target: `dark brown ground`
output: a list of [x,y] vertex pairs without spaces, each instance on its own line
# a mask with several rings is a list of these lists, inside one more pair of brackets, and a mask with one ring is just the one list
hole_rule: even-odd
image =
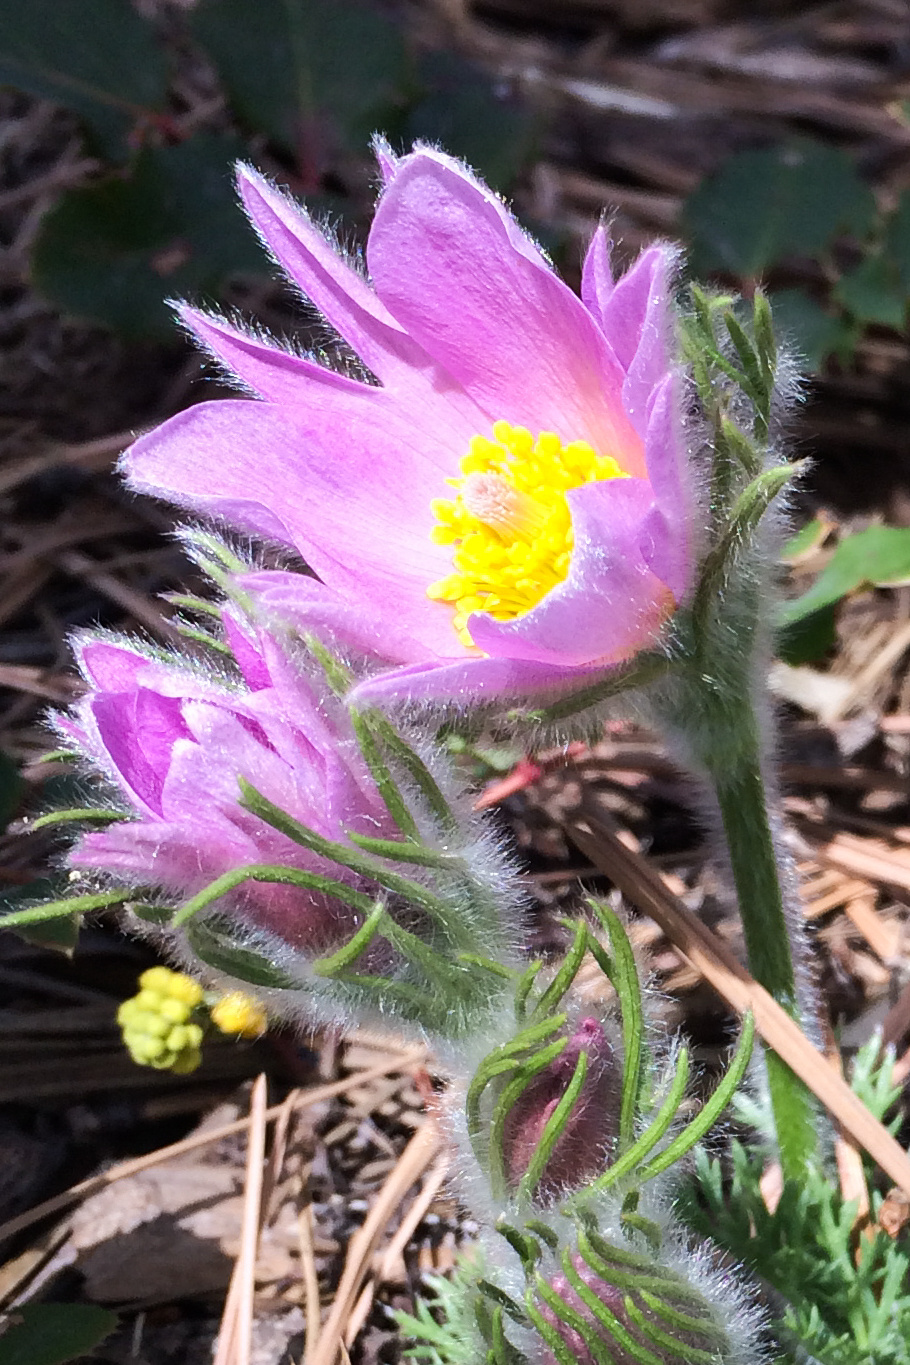
[[[628,255],[646,240],[676,233],[682,197],[730,151],[801,133],[848,148],[885,203],[910,181],[910,18],[900,0],[818,5],[726,4],[697,0],[466,3],[417,1],[399,7],[416,44],[454,47],[485,64],[540,113],[539,153],[514,193],[519,212],[555,233],[570,264],[605,208]],[[59,774],[33,765],[48,744],[41,713],[73,695],[66,640],[72,628],[95,622],[169,638],[163,591],[185,581],[188,566],[171,540],[167,510],[125,496],[111,465],[133,432],[214,391],[184,346],[129,345],[96,328],[62,318],[35,296],[28,279],[28,251],[39,217],[62,187],[92,175],[68,114],[11,92],[0,96],[2,275],[0,279],[0,560],[0,746],[25,769],[20,816],[41,805]],[[201,1072],[180,1081],[135,1068],[119,1045],[113,1013],[149,957],[105,922],[88,927],[72,960],[6,936],[0,943],[0,1218],[10,1217],[110,1162],[178,1138],[219,1100],[245,1113],[238,1083],[266,1068],[274,1096],[385,1061],[388,1073],[294,1118],[257,1271],[256,1359],[267,1365],[302,1357],[308,1270],[315,1270],[324,1306],[334,1297],[351,1237],[388,1179],[404,1182],[400,1155],[421,1117],[422,1062],[366,1037],[343,1049],[333,1038],[315,1038],[312,1052],[282,1034],[258,1044],[212,1047]],[[815,674],[796,680],[780,671],[786,816],[827,999],[852,1048],[881,1020],[901,1052],[910,1041],[906,937],[910,885],[909,726],[910,588],[863,594],[841,609],[838,649]],[[7,1243],[0,1273],[0,1305],[12,1304],[44,1275],[46,1293],[65,1299],[82,1294],[125,1306],[122,1330],[95,1358],[112,1362],[207,1361],[239,1235],[244,1143],[234,1137],[187,1158],[192,1188],[211,1178],[211,1224],[200,1233],[174,1173],[164,1194],[136,1177],[97,1197],[108,1202],[41,1225]],[[617,726],[593,752],[541,756],[504,776],[478,768],[524,857],[537,905],[537,947],[554,952],[563,940],[555,917],[577,908],[581,891],[610,889],[565,836],[580,802],[597,802],[717,931],[737,945],[739,932],[707,866],[683,782],[652,735]],[[883,328],[867,334],[850,369],[831,367],[813,382],[794,422],[794,446],[817,460],[803,501],[829,510],[833,538],[873,517],[910,525],[910,342]],[[398,1348],[381,1304],[407,1306],[423,1271],[451,1265],[453,1243],[470,1229],[443,1191],[430,1201],[401,1258],[359,1249],[368,1288],[354,1358],[392,1360]],[[730,1034],[725,1007],[648,919],[634,930],[669,998],[668,1016],[690,1029],[702,1060],[712,1062]],[[45,874],[55,846],[50,836],[0,836],[0,883],[15,892]],[[233,302],[280,328],[301,324],[279,286],[238,287]],[[367,165],[349,171],[349,191],[367,207]],[[379,1235],[388,1239],[408,1207],[406,1184]],[[816,262],[793,262],[787,283],[816,279]],[[822,565],[832,543],[794,571],[802,584]],[[149,1260],[165,1259],[173,1274],[150,1287]],[[426,1180],[433,1151],[411,1173]]]

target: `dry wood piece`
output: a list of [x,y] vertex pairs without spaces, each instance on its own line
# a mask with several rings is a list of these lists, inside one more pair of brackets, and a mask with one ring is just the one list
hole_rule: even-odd
[[428,1118],[417,1131],[381,1190],[363,1225],[350,1240],[344,1269],[333,1304],[312,1353],[307,1359],[306,1365],[333,1365],[344,1342],[345,1325],[348,1321],[369,1270],[370,1260],[380,1237],[393,1213],[412,1184],[416,1182],[438,1154],[440,1142],[435,1126]]
[[[0,1225],[0,1242],[49,1216],[59,1213],[88,1196],[124,1178],[195,1149],[248,1129],[251,1119],[244,1118],[215,1129],[200,1131],[178,1142],[141,1157],[130,1160],[76,1184],[66,1191],[7,1221]],[[327,1099],[344,1093],[360,1084],[388,1073],[388,1062],[384,1062],[369,1070],[355,1073],[341,1080],[317,1087],[297,1091],[296,1109],[318,1104]],[[423,1065],[426,1059],[426,1048],[403,1049],[397,1060],[397,1069],[405,1072]],[[286,1107],[282,1104],[268,1109],[265,1116],[267,1123],[278,1119]]]

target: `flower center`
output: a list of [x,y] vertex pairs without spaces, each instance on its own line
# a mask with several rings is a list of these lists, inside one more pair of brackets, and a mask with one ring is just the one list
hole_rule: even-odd
[[461,476],[447,480],[458,492],[453,499],[435,499],[430,507],[437,521],[431,536],[436,544],[453,545],[453,573],[427,587],[430,599],[455,605],[453,624],[461,642],[470,647],[474,643],[466,624],[471,613],[484,610],[498,620],[510,620],[535,606],[547,593],[567,577],[574,538],[566,492],[585,483],[627,476],[612,457],[599,455],[586,441],[565,443],[553,432],[542,432],[535,439],[527,429],[498,420],[493,426],[493,439],[478,435],[472,438],[469,452],[461,461]]

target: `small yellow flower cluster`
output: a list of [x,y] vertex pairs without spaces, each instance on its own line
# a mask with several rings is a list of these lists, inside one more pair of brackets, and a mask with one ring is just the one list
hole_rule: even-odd
[[268,1025],[266,1012],[258,1003],[240,991],[234,991],[225,995],[214,1004],[211,1010],[212,1021],[222,1032],[246,1038],[257,1038],[266,1032]]
[[203,988],[190,977],[162,966],[156,966],[145,971],[139,978],[140,991],[137,995],[123,1002],[118,1011],[117,1020],[122,1030],[125,1044],[135,1062],[162,1070],[168,1069],[182,1075],[194,1071],[201,1062],[202,1025],[192,1019],[193,1012],[204,1003]]

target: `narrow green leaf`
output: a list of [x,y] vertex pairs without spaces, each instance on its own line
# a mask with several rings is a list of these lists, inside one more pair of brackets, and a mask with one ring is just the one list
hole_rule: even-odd
[[335,897],[363,914],[370,914],[374,905],[372,898],[335,879],[295,868],[278,865],[251,865],[226,872],[184,904],[174,915],[172,927],[181,927],[211,904],[248,881],[295,886]]
[[367,723],[390,754],[415,784],[438,822],[441,830],[449,832],[457,828],[457,821],[445,796],[432,774],[418,754],[405,742],[383,714],[373,708],[364,712]]
[[565,1298],[537,1272],[536,1285],[538,1295],[547,1305],[556,1317],[580,1337],[598,1365],[615,1365],[613,1353],[598,1331],[596,1326],[567,1302]]
[[379,903],[357,932],[341,947],[330,955],[315,959],[312,963],[312,970],[318,975],[330,977],[347,970],[366,948],[380,929],[385,918],[385,907]]
[[542,1049],[522,1065],[518,1072],[504,1087],[494,1106],[491,1123],[489,1145],[490,1178],[492,1190],[499,1198],[504,1195],[507,1187],[505,1164],[504,1139],[505,1127],[510,1111],[534,1077],[552,1063],[566,1049],[568,1038],[560,1038]]
[[241,776],[239,783],[242,795],[240,804],[300,845],[358,874],[376,882],[387,890],[402,897],[422,909],[444,928],[454,943],[473,946],[474,938],[470,925],[465,924],[463,918],[453,914],[449,905],[422,885],[400,876],[349,847],[328,839],[305,827],[266,798]]
[[597,916],[609,937],[612,951],[612,972],[607,973],[615,987],[620,1005],[624,1052],[623,1077],[619,1130],[620,1152],[633,1142],[639,1106],[642,1079],[644,1024],[640,984],[633,951],[623,924],[610,906],[590,899],[588,904]]
[[579,1055],[572,1077],[564,1093],[546,1123],[543,1131],[529,1162],[527,1171],[520,1182],[519,1195],[530,1198],[543,1176],[547,1164],[559,1139],[562,1135],[578,1101],[587,1073],[588,1055],[583,1049]]
[[185,932],[189,946],[200,959],[217,970],[252,985],[270,989],[300,989],[299,984],[263,956],[251,949],[239,946],[232,941],[230,924],[215,918],[205,920],[194,920],[187,924]]
[[560,967],[533,1007],[531,1018],[536,1019],[545,1017],[558,1007],[574,981],[587,950],[588,938],[587,926],[579,921],[575,927],[574,940]]
[[631,1294],[624,1297],[624,1306],[629,1317],[639,1329],[646,1336],[659,1347],[672,1350],[681,1365],[717,1365],[717,1351],[705,1350],[686,1343],[671,1335],[649,1320],[636,1303]]
[[38,923],[44,921],[89,913],[122,904],[137,896],[136,889],[122,888],[115,891],[71,897],[16,911],[0,916],[0,929],[8,929]]
[[127,812],[106,810],[90,807],[83,807],[50,812],[36,818],[30,822],[30,829],[34,831],[66,823],[87,823],[104,824],[121,822],[130,818]]
[[528,713],[528,718],[542,724],[550,724],[579,714],[584,711],[626,691],[649,685],[671,669],[671,660],[663,655],[641,651],[634,662],[613,671],[608,680],[566,695],[561,701]]
[[573,1197],[573,1205],[594,1193],[612,1187],[641,1164],[644,1158],[664,1136],[672,1124],[684,1096],[689,1072],[688,1051],[684,1048],[679,1052],[673,1081],[663,1103],[653,1121],[632,1145],[600,1176],[582,1191]]
[[374,732],[363,714],[354,708],[348,713],[362,754],[384,803],[396,825],[405,837],[416,842],[419,838],[418,827],[404,797],[381,754]]
[[408,863],[430,868],[450,868],[457,867],[461,861],[457,856],[433,849],[421,843],[384,839],[358,834],[352,831],[346,831],[347,836],[357,847],[370,854],[395,862]]
[[633,1337],[617,1317],[590,1287],[577,1271],[570,1253],[567,1248],[562,1255],[562,1267],[567,1280],[605,1332],[616,1341],[621,1349],[642,1365],[666,1365],[666,1363]]
[[709,1132],[729,1103],[745,1074],[752,1053],[755,1031],[754,1019],[751,1013],[746,1013],[743,1018],[743,1027],[737,1050],[725,1075],[699,1113],[673,1140],[660,1154],[640,1168],[639,1177],[642,1183],[672,1166]]

